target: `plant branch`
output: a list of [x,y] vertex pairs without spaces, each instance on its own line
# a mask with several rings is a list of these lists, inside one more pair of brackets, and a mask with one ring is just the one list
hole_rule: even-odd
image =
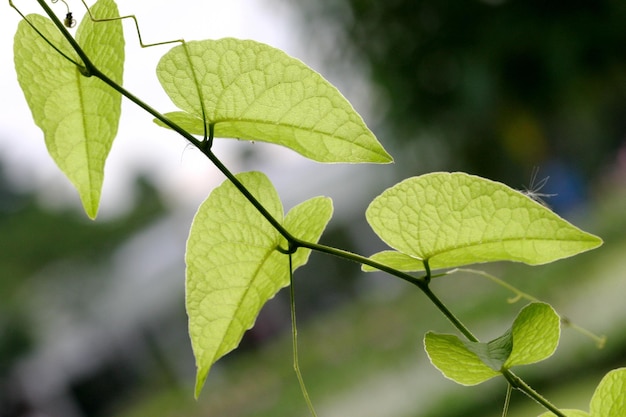
[[479,342],[479,340],[447,307],[431,290],[429,286],[426,286],[426,288],[422,290],[429,299],[452,324],[455,328],[461,332],[469,341],[474,342]]
[[[93,64],[79,45],[44,0],[36,0],[61,32],[83,62],[84,66],[73,60],[53,45],[35,28],[38,33],[56,50],[76,65],[84,76],[94,76],[102,81],[186,139],[207,157],[263,216],[289,243],[289,251],[294,250],[301,247],[332,255],[372,267],[404,280],[418,287],[453,325],[470,341],[478,342],[478,340],[432,291],[429,286],[431,275],[426,263],[427,273],[422,277],[416,277],[372,260],[366,257],[343,250],[320,244],[300,240],[289,233],[265,208],[221,161],[211,150],[211,146],[213,139],[214,125],[205,126],[205,135],[204,140],[199,140],[175,123],[140,99],[103,73]],[[502,372],[513,388],[520,390],[559,417],[566,417],[557,408],[509,370]],[[297,360],[297,348],[294,344],[294,355]],[[302,383],[300,375],[298,380]],[[10,0],[10,5],[15,8]]]
[[196,138],[181,127],[140,99],[103,73],[92,63],[79,45],[48,6],[44,0],[37,0],[42,7],[67,39],[85,64],[86,76],[93,76],[101,80],[183,137],[203,153],[264,217],[289,243],[294,248],[303,247],[320,252],[329,254],[370,266],[406,281],[418,287],[450,321],[455,327],[471,341],[478,340],[429,288],[428,283],[431,274],[418,278],[367,258],[347,251],[297,239],[280,224],[220,160],[212,151],[210,145],[213,140],[213,125],[209,126],[209,137],[201,141]]
[[558,417],[568,417],[561,412],[558,408],[537,392],[519,377],[510,370],[508,369],[502,372],[503,375],[507,380],[512,387],[522,392]]
[[320,252],[329,254],[361,264],[367,265],[397,277],[418,287],[453,325],[456,328],[469,340],[475,342],[479,341],[471,332],[446,306],[432,291],[429,286],[429,273],[422,277],[417,278],[409,274],[397,270],[368,258],[340,249],[320,244],[303,241],[296,239],[297,246],[304,247]]

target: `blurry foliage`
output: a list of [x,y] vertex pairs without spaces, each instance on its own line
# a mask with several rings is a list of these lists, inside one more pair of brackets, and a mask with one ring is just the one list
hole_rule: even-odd
[[20,289],[27,287],[31,278],[48,265],[63,260],[87,262],[100,262],[110,256],[119,244],[164,213],[165,209],[156,191],[151,184],[140,178],[137,183],[137,198],[140,202],[134,210],[110,221],[92,222],[70,210],[64,211],[49,211],[41,206],[34,195],[21,193],[15,190],[3,176],[0,168],[0,374],[4,371],[14,358],[28,350],[33,344],[29,319],[29,313],[21,303],[24,298],[19,296]]
[[34,195],[21,194],[11,189],[10,184],[0,178],[0,194],[4,203],[0,207],[0,277],[0,299],[10,295],[14,289],[40,269],[49,263],[63,258],[86,259],[102,259],[110,254],[119,244],[133,233],[151,222],[165,210],[153,186],[144,180],[138,180],[137,200],[141,202],[133,211],[113,220],[93,222],[71,211],[49,211],[39,205]]
[[[339,40],[332,47],[349,44],[369,64],[372,78],[383,90],[389,102],[386,123],[392,134],[384,136],[383,143],[395,139],[403,148],[411,141],[423,139],[406,149],[414,150],[406,156],[406,161],[421,162],[420,169],[460,169],[497,179],[516,180],[527,177],[530,168],[556,158],[582,171],[584,176],[594,176],[626,136],[626,56],[623,52],[626,41],[626,2],[618,0],[544,2],[540,0],[522,1],[386,0],[327,0],[320,2],[299,2],[307,31],[319,33],[324,20],[340,27]],[[435,159],[423,154],[434,146],[439,153]],[[426,136],[436,143],[424,144]]]

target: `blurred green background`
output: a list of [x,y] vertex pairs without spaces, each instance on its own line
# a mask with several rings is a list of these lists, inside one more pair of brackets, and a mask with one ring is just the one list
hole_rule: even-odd
[[[540,167],[536,181],[549,177],[542,191],[548,204],[567,219],[606,240],[599,250],[543,267],[501,264],[480,267],[550,304],[573,322],[609,339],[601,351],[592,338],[565,326],[560,348],[551,360],[518,372],[559,406],[585,409],[595,386],[606,371],[626,364],[626,238],[626,2],[621,0],[575,1],[411,1],[327,0],[290,2],[267,0],[267,7],[290,7],[297,31],[293,35],[326,75],[349,97],[396,160],[379,179],[380,167],[362,170],[356,182],[333,178],[336,194],[350,187],[369,199],[402,178],[434,170],[462,170],[504,182],[516,188],[531,187],[533,167]],[[186,330],[183,255],[186,235],[193,213],[166,205],[159,184],[143,177],[136,180],[137,199],[133,209],[114,218],[93,223],[72,211],[44,209],[36,196],[20,190],[0,168],[0,417],[51,416],[67,417],[214,416],[307,416],[307,411],[292,369],[288,297],[283,291],[268,304],[238,350],[217,363],[198,402],[193,399],[194,365]],[[453,332],[441,315],[413,288],[381,274],[362,274],[356,265],[313,254],[310,264],[295,276],[302,370],[319,417],[371,416],[402,417],[500,415],[506,388],[504,381],[491,381],[478,387],[460,387],[447,380],[429,365],[421,344],[424,331]],[[434,289],[482,340],[502,334],[524,302],[507,303],[512,294],[484,279],[467,273],[436,279]],[[364,220],[365,197],[335,203],[346,207],[322,238],[323,242],[367,255],[381,248]],[[541,408],[514,392],[510,417],[539,415]],[[259,143],[240,155],[245,170],[254,168],[255,155],[267,150]],[[309,187],[315,187],[316,175],[309,175]]]

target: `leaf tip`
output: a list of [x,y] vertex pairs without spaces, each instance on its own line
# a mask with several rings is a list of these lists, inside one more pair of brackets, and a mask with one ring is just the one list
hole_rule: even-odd
[[91,193],[92,190],[88,189],[84,190],[80,185],[76,185],[77,190],[78,190],[83,208],[86,214],[90,220],[95,220],[97,216],[99,210],[100,194],[98,190],[93,193]]
[[208,376],[208,369],[198,368],[194,393],[194,397],[197,401],[201,393],[205,383]]
[[91,221],[92,220],[96,220],[97,215],[99,210],[99,206],[98,202],[85,201],[83,200],[82,202],[84,211]]
[[380,160],[376,162],[378,163],[385,164],[389,164],[394,163],[394,160],[392,156],[381,146]]

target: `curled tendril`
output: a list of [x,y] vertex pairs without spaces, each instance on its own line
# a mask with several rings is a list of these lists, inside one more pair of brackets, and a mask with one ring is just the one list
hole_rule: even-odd
[[507,298],[507,302],[510,304],[512,304],[516,303],[524,297],[524,294],[520,292],[513,297],[511,297]]
[[[532,302],[539,302],[540,300],[522,291],[499,278],[484,271],[465,268],[456,268],[445,272],[445,275],[449,275],[454,273],[461,272],[482,276],[503,287],[513,292],[514,296],[507,298],[507,302],[512,304],[522,299],[528,300]],[[606,345],[607,337],[604,335],[597,335],[589,330],[572,322],[568,317],[561,317],[561,324],[570,328],[590,338],[595,342],[598,349],[602,349]]]

